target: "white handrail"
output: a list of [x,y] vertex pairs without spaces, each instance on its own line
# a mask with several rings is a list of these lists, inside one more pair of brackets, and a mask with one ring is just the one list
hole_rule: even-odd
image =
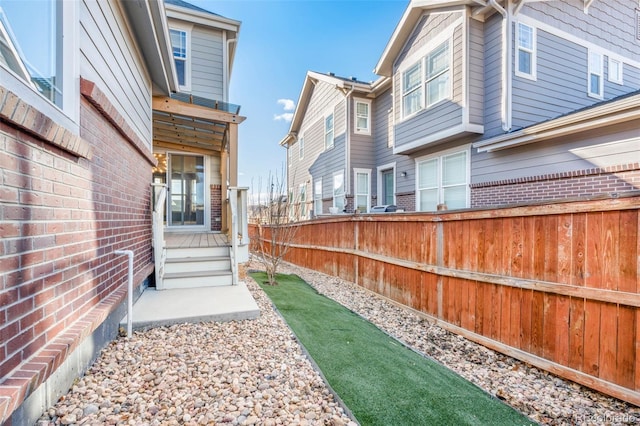
[[231,218],[231,250],[230,250],[232,274],[232,285],[238,285],[238,263],[237,259],[238,237],[237,208],[238,189],[232,186],[229,190],[229,199]]
[[155,183],[151,185],[154,187],[154,194],[156,188],[159,187],[160,189],[157,195],[156,201],[153,207],[152,218],[152,238],[154,253],[156,289],[160,290],[164,289],[163,282],[164,272],[164,268],[166,257],[166,250],[164,236],[164,229],[163,222],[166,205],[167,186],[164,184],[157,184]]
[[134,252],[131,250],[116,250],[113,254],[120,255],[128,255],[128,283],[127,292],[128,296],[127,313],[127,339],[131,337],[132,333],[133,302],[133,262]]

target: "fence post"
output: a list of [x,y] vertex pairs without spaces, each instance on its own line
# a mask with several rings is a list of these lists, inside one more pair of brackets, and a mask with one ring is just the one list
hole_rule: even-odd
[[[436,265],[438,268],[443,267],[444,263],[444,248],[443,225],[442,221],[439,219],[437,219],[436,226]],[[437,315],[439,319],[443,319],[443,276],[439,273],[437,276]]]
[[354,257],[354,281],[356,285],[359,285],[359,260],[360,256],[357,254],[359,250],[359,220],[355,220],[354,231],[354,251],[356,254]]

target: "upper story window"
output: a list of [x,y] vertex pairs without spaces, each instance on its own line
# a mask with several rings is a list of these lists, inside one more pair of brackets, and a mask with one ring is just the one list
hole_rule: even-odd
[[590,50],[588,53],[588,95],[592,97],[601,98],[603,97],[603,54]]
[[325,138],[325,149],[331,149],[334,145],[334,114],[330,114],[325,117],[325,124],[324,128]]
[[170,29],[170,35],[175,66],[179,85],[181,89],[190,90],[190,66],[189,35],[188,31],[181,29]]
[[536,78],[536,31],[534,27],[521,23],[517,23],[517,30],[516,39],[517,43],[516,48],[516,75],[527,78],[534,79]]
[[402,94],[403,98],[402,103],[402,117],[407,117],[427,107],[427,108],[443,100],[451,98],[451,83],[452,57],[449,39],[429,52],[426,56],[403,72],[402,77]]
[[298,142],[299,148],[299,159],[302,159],[304,156],[304,140],[303,138],[299,138]]
[[618,84],[623,84],[623,63],[616,59],[609,57],[608,64],[608,81]]
[[356,124],[355,133],[362,134],[371,134],[370,124],[371,122],[371,102],[366,100],[355,100],[355,122]]
[[451,92],[450,85],[450,75],[451,61],[448,40],[429,54],[426,59],[426,85],[427,107],[428,107],[449,97]]
[[422,79],[422,62],[420,61],[403,73],[403,116],[405,117],[413,114],[423,108]]

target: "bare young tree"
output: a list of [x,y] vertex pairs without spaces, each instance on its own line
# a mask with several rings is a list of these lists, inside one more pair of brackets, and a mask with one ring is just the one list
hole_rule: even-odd
[[298,227],[293,221],[294,215],[294,201],[286,193],[287,188],[284,167],[279,176],[269,174],[266,191],[262,193],[262,185],[260,180],[258,184],[258,192],[254,192],[254,202],[257,201],[257,205],[254,209],[252,216],[255,232],[250,238],[252,253],[265,268],[269,285],[277,285],[276,276],[278,268],[295,237]]

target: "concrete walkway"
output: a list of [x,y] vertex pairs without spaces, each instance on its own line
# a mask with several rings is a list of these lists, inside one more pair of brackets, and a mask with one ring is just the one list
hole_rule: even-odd
[[[260,311],[245,283],[241,281],[235,286],[224,286],[166,290],[158,291],[153,288],[146,289],[133,306],[132,326],[134,330],[183,323],[192,323],[214,321],[221,322],[237,320],[254,319],[260,316]],[[127,323],[127,315],[121,321],[121,326],[126,329]]]

